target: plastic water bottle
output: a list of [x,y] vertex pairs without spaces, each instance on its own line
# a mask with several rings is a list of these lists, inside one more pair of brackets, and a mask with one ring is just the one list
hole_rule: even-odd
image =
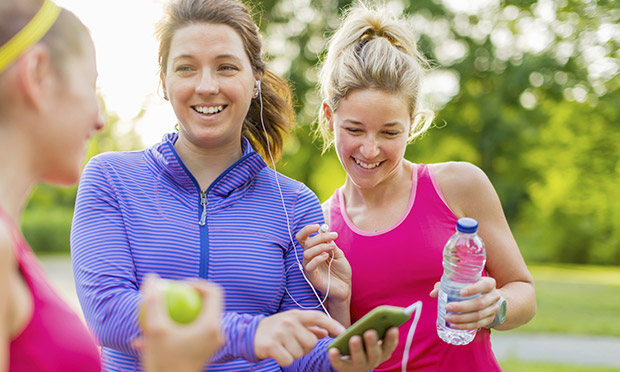
[[453,345],[464,345],[469,343],[475,338],[476,330],[465,330],[451,329],[445,319],[446,311],[445,307],[447,303],[468,300],[479,296],[479,294],[468,297],[462,297],[459,292],[465,287],[479,280],[486,261],[486,253],[482,239],[478,235],[478,222],[471,218],[460,218],[457,222],[457,231],[446,243],[443,253],[443,265],[444,271],[441,279],[438,296],[437,334],[442,340]]

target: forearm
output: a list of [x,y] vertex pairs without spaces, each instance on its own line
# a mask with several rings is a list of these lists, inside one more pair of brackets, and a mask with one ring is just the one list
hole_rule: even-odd
[[222,334],[224,335],[225,345],[216,354],[209,363],[220,364],[225,363],[232,360],[240,358],[254,363],[259,361],[255,354],[254,343],[258,323],[266,316],[262,315],[253,316],[248,314],[241,314],[233,312],[225,312],[222,317],[221,324]]
[[282,370],[286,372],[330,372],[335,371],[332,367],[327,354],[327,346],[333,339],[329,337],[324,338],[319,340],[312,351],[308,354],[294,361],[290,366],[282,367]]
[[513,329],[528,323],[534,316],[536,312],[536,302],[534,284],[530,282],[517,281],[509,283],[498,289],[506,301],[507,306],[507,310],[505,322],[498,326],[493,329],[504,331]]
[[327,309],[332,318],[338,321],[347,329],[351,324],[350,311],[350,295],[345,301],[331,300],[329,296],[325,303]]
[[95,288],[76,283],[78,295],[84,314],[86,321],[96,336],[99,343],[103,346],[115,349],[127,354],[139,357],[139,353],[133,347],[131,343],[133,339],[140,335],[141,331],[137,321],[137,310],[141,302],[141,298],[137,290],[122,290],[96,291]]

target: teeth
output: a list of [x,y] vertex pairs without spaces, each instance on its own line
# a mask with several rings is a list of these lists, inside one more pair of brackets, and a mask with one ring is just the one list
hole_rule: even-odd
[[217,106],[211,106],[207,107],[197,106],[196,105],[195,110],[203,114],[208,114],[210,115],[218,113],[222,111],[224,107],[221,105]]
[[365,169],[373,169],[377,167],[381,164],[381,162],[373,163],[366,163],[362,162],[357,159],[354,158],[354,161],[360,166]]

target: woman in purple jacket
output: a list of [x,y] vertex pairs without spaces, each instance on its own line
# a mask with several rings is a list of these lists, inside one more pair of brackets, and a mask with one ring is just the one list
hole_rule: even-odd
[[[304,225],[323,222],[321,207],[315,195],[305,186],[276,172],[267,166],[259,152],[273,160],[280,154],[284,135],[293,125],[288,84],[267,69],[262,59],[260,34],[246,7],[236,0],[180,0],[172,3],[157,31],[160,42],[159,57],[164,98],[170,101],[178,120],[178,133],[167,134],[162,142],[144,151],[102,154],[89,161],[80,183],[72,231],[72,255],[78,295],[87,320],[102,344],[104,369],[108,371],[140,370],[138,355],[131,342],[141,334],[135,313],[140,299],[138,292],[145,274],[154,272],[165,278],[206,278],[220,285],[225,293],[225,310],[221,321],[225,344],[206,368],[210,371],[277,371],[283,370],[328,371],[334,369],[346,371],[369,370],[387,358],[395,347],[395,334],[382,343],[372,331],[366,335],[366,351],[359,339],[352,343],[352,358],[341,357],[335,348],[327,352],[328,334],[337,335],[345,329],[321,311],[299,311],[303,309],[320,309],[319,296],[304,278],[301,263],[302,250],[293,237]],[[337,311],[348,308],[348,302],[329,304]]]

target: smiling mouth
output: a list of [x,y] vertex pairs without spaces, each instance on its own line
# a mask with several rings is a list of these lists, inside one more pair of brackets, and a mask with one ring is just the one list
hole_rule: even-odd
[[363,162],[355,158],[353,158],[354,162],[358,165],[364,169],[371,170],[376,168],[382,164],[384,162],[369,163]]
[[227,106],[225,105],[218,105],[214,106],[192,106],[193,109],[197,112],[204,115],[214,115],[219,113],[223,111]]

